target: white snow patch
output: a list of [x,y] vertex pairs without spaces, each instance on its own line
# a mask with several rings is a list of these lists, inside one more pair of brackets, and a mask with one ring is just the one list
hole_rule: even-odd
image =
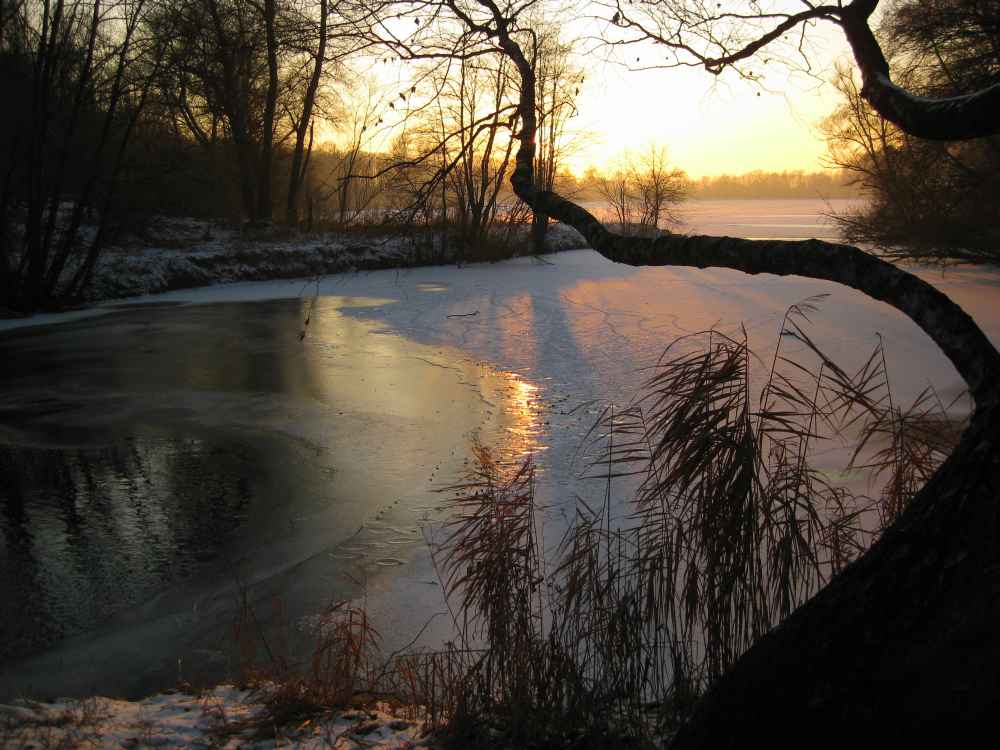
[[[105,248],[98,259],[90,287],[85,292],[87,302],[93,302],[152,294],[177,289],[240,281],[298,277],[362,270],[461,261],[461,252],[456,242],[444,243],[442,235],[436,232],[395,230],[344,233],[328,232],[303,232],[277,227],[243,233],[205,221],[189,218],[155,217],[139,235],[130,236],[121,244]],[[552,225],[546,244],[551,251],[579,248],[586,244],[579,233],[564,225]],[[517,246],[528,247],[528,227],[512,232],[507,240]],[[73,257],[63,275],[70,279],[81,257]],[[94,227],[81,227],[81,237],[92,231]]]
[[80,700],[62,700],[52,703],[23,701],[10,705],[0,705],[0,746],[23,748],[69,747],[106,748],[242,748],[258,750],[289,746],[307,749],[334,748],[338,750],[415,750],[428,747],[423,723],[403,717],[382,702],[373,708],[333,711],[283,727],[268,727],[275,736],[264,738],[259,737],[260,719],[268,717],[265,706],[258,701],[258,694],[228,685],[222,685],[199,695],[167,691],[136,702],[97,697]]

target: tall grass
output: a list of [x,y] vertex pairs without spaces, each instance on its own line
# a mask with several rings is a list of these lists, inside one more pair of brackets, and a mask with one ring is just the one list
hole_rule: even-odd
[[[313,628],[312,647],[304,659],[297,659],[291,653],[287,638],[280,633],[269,638],[245,592],[242,592],[233,625],[233,641],[238,654],[237,683],[252,688],[256,698],[268,710],[251,720],[261,734],[267,734],[295,719],[311,716],[329,709],[369,703],[384,683],[385,671],[380,654],[380,637],[364,608],[345,601],[336,602],[327,608]],[[275,597],[272,601],[273,619],[279,628],[288,621],[283,602]]]
[[460,483],[446,489],[454,495],[448,506],[453,519],[447,524],[442,563],[446,594],[459,604],[453,614],[460,640],[447,656],[449,671],[460,665],[463,689],[456,693],[450,719],[454,731],[478,732],[478,723],[484,716],[500,722],[512,740],[524,741],[540,715],[546,713],[551,699],[545,684],[543,567],[534,495],[534,464],[530,457],[518,465],[506,465],[483,446],[475,444],[471,471]]
[[[854,559],[893,520],[953,446],[960,431],[931,388],[920,395],[908,410],[893,401],[882,340],[857,372],[847,374],[807,335],[807,322],[821,298],[813,298],[787,309],[773,355],[764,363],[749,350],[746,333],[734,338],[713,330],[681,338],[669,346],[637,398],[626,409],[606,409],[588,438],[602,446],[602,458],[591,466],[607,486],[603,504],[593,508],[581,499],[552,570],[546,571],[534,490],[534,464],[506,462],[477,445],[473,470],[451,489],[453,518],[438,555],[460,640],[449,651],[425,657],[424,673],[434,677],[423,685],[454,738],[501,744],[601,745],[630,739],[651,746],[684,719],[696,699],[752,645]],[[813,464],[818,448],[834,441],[856,444],[846,470],[867,473],[880,488],[875,497],[853,494]],[[640,485],[623,518],[614,517],[612,491],[619,476],[637,476]]]

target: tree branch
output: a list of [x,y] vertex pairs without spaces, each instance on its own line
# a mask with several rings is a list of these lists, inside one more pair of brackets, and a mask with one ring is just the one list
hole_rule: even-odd
[[996,399],[1000,377],[1000,355],[970,317],[937,289],[902,269],[853,247],[818,241],[749,240],[723,237],[669,235],[655,238],[624,237],[611,232],[587,210],[553,192],[536,191],[533,177],[536,131],[534,70],[517,41],[508,33],[509,24],[492,0],[479,0],[495,14],[499,45],[515,64],[521,76],[520,114],[521,118],[520,144],[511,181],[515,193],[535,210],[576,228],[594,249],[612,261],[633,265],[665,265],[730,268],[752,274],[798,275],[838,282],[892,305],[914,320],[937,344],[957,368],[978,403]]
[[[798,275],[841,283],[887,303],[906,314],[940,346],[969,386],[977,408],[959,446],[873,547],[785,621],[750,648],[697,705],[696,713],[675,738],[672,747],[737,747],[753,741],[782,747],[801,742],[802,732],[823,726],[822,745],[839,746],[846,740],[892,731],[894,737],[921,738],[921,724],[936,727],[993,722],[993,704],[1000,689],[1000,654],[992,634],[1000,609],[996,572],[1000,567],[1000,515],[996,501],[1000,488],[1000,355],[971,318],[941,292],[904,270],[853,247],[812,240],[802,242],[671,235],[653,239],[625,238],[610,232],[587,210],[553,192],[535,191],[532,169],[535,145],[534,71],[505,23],[498,23],[499,44],[515,63],[522,77],[520,146],[512,182],[516,194],[535,209],[577,228],[596,251],[612,261],[635,265],[719,266],[754,274]],[[482,1],[498,15],[498,7],[490,0]]]

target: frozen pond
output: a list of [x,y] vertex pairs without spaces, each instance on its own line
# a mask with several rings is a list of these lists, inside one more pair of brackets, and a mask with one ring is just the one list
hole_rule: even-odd
[[[861,363],[881,333],[897,398],[906,402],[932,382],[946,400],[961,389],[956,373],[928,339],[900,313],[843,287],[799,278],[753,277],[730,271],[624,267],[585,250],[489,265],[385,271],[304,281],[237,284],[158,296],[160,305],[108,310],[104,316],[2,334],[1,440],[11,445],[1,466],[8,495],[0,509],[0,561],[5,572],[0,597],[20,603],[0,626],[0,691],[137,692],[231,667],[226,642],[240,588],[277,619],[294,621],[336,597],[364,595],[390,650],[406,643],[443,606],[420,528],[436,517],[441,496],[431,491],[458,476],[474,433],[490,444],[537,451],[548,541],[553,545],[577,495],[595,496],[605,489],[582,480],[581,441],[605,403],[625,404],[665,346],[682,334],[713,328],[736,335],[744,325],[755,350],[769,352],[787,305],[827,293],[810,331],[845,366]],[[918,271],[959,303],[1000,343],[1000,274],[992,270]],[[766,233],[722,231],[711,223],[767,224],[763,200],[742,211],[730,201],[690,219],[690,230],[767,237]],[[801,237],[826,233],[815,202],[778,201],[770,224],[805,224]],[[448,634],[439,617],[422,642],[432,645]],[[16,658],[15,647],[39,652],[26,661]],[[298,336],[307,315],[311,321],[304,342]]]
[[[837,227],[829,215],[848,213],[864,203],[857,199],[817,199],[765,199],[755,200],[733,199],[693,199],[680,204],[675,213],[681,223],[673,228],[677,231],[693,234],[742,237],[753,239],[765,238],[776,239],[801,239],[816,238],[839,242]],[[587,208],[605,221],[615,221],[614,214],[604,203],[594,201],[583,203]]]
[[[532,417],[524,402],[524,383],[449,347],[414,344],[385,327],[344,314],[355,306],[383,307],[395,300],[331,296],[312,301],[293,299],[188,306],[152,305],[115,311],[100,318],[9,333],[2,338],[4,391],[0,399],[0,509],[1,693],[141,693],[183,680],[217,680],[232,668],[232,624],[244,594],[264,619],[298,620],[335,599],[357,596],[363,581],[403,568],[418,587],[437,588],[433,575],[410,561],[425,550],[420,525],[437,517],[439,478],[456,478],[474,435],[493,443],[510,428],[530,435]],[[308,336],[299,341],[305,318],[309,317]],[[42,654],[21,663],[18,656]]]

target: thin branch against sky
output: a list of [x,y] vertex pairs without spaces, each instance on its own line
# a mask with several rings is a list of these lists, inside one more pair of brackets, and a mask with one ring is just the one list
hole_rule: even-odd
[[[693,176],[765,170],[822,169],[827,147],[818,126],[836,105],[836,92],[826,81],[834,76],[834,62],[846,53],[842,35],[833,25],[819,22],[809,28],[805,47],[797,38],[745,65],[730,66],[715,76],[689,64],[679,65],[677,55],[665,55],[649,42],[632,37],[622,46],[621,30],[612,23],[616,2],[597,2],[560,8],[560,24],[564,38],[571,41],[577,64],[585,73],[572,128],[585,142],[566,163],[577,174],[592,166],[603,168],[623,152],[655,141],[669,147],[674,162]],[[443,57],[463,32],[429,1],[406,4],[382,29],[390,45],[359,62],[389,91],[417,91],[404,105],[385,109],[383,127],[372,133],[371,149],[381,150],[400,132],[410,111],[435,96],[428,68]],[[444,38],[435,38],[435,23],[445,30]],[[544,7],[537,2],[531,12],[542,13]],[[806,6],[784,3],[792,11]],[[469,54],[486,54],[482,46]],[[697,58],[689,56],[684,61],[698,63]]]

